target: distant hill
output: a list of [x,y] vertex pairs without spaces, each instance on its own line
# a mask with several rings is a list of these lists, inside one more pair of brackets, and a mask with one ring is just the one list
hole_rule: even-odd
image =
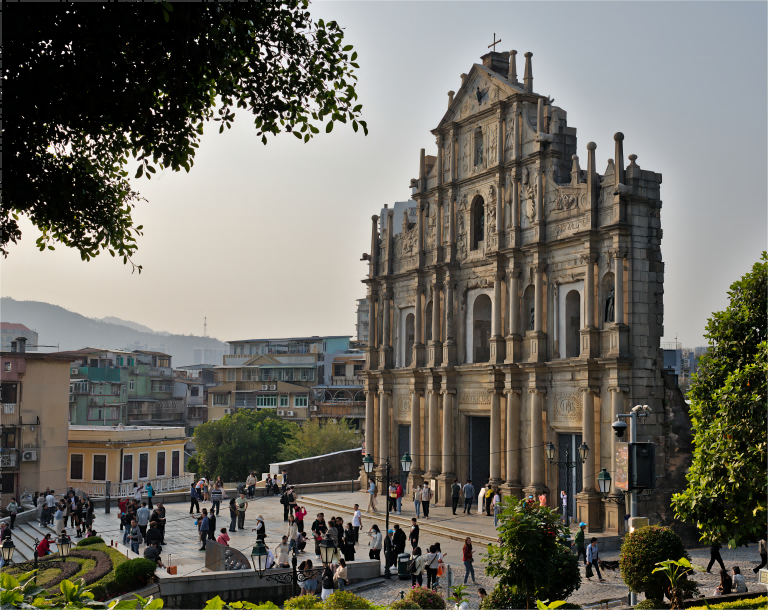
[[[137,349],[135,343],[141,344],[141,349],[158,349],[171,355],[174,367],[194,364],[194,349],[200,347],[227,350],[227,344],[215,338],[157,333],[145,326],[111,317],[100,319],[92,319],[52,304],[34,301],[18,301],[9,297],[3,297],[0,301],[0,320],[7,322],[19,322],[38,332],[40,345],[59,345],[59,350],[72,350],[87,347],[100,347],[120,349]],[[55,351],[57,348],[42,348],[38,351]],[[222,363],[218,361],[211,364]]]

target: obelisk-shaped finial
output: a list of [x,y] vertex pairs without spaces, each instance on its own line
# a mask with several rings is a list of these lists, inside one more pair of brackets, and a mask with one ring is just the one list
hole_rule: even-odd
[[516,68],[516,60],[517,50],[510,50],[510,57],[508,77],[508,81],[511,83],[518,83]]
[[524,91],[527,93],[533,93],[532,86],[533,80],[532,71],[532,67],[531,58],[533,54],[530,52],[526,52],[525,55],[526,60],[525,64],[524,77]]

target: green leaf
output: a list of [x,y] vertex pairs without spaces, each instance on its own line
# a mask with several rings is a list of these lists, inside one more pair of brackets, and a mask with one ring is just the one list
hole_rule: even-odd
[[142,165],[140,165],[135,176],[135,178],[139,178],[143,175],[144,171],[144,166]]
[[353,49],[353,45],[346,45],[342,50],[343,52],[347,52]]
[[222,610],[226,607],[223,601],[218,595],[213,598],[208,600],[203,610]]
[[330,133],[333,129],[334,123],[332,120],[327,124],[326,129],[326,133]]

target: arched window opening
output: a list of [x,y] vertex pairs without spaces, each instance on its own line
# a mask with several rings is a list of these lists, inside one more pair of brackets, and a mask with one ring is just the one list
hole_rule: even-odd
[[529,285],[524,292],[522,302],[522,310],[521,314],[522,318],[521,323],[521,327],[524,332],[534,330],[535,314],[535,289],[533,285]]
[[473,200],[471,214],[471,229],[472,233],[471,238],[471,250],[478,250],[480,242],[484,241],[485,229],[485,207],[483,198],[479,196]]
[[409,313],[406,317],[405,326],[405,366],[410,366],[412,362],[413,347],[415,339],[415,333],[414,329],[415,321],[415,317],[413,313]]
[[481,128],[478,127],[475,131],[474,136],[474,166],[477,166],[483,163],[483,157],[484,153],[483,146],[483,136]]
[[581,303],[580,293],[576,290],[572,290],[567,293],[565,300],[565,322],[566,358],[578,357],[580,354],[580,333],[581,321],[580,317]]
[[492,305],[491,300],[488,295],[482,294],[477,297],[474,304],[473,313],[473,363],[480,363],[488,362],[490,359],[490,348]]
[[600,290],[598,317],[600,328],[607,329],[615,320],[615,276],[613,272],[608,272],[603,277],[600,286]]
[[432,340],[432,319],[433,305],[431,300],[427,305],[425,309],[425,322],[424,335],[427,342]]

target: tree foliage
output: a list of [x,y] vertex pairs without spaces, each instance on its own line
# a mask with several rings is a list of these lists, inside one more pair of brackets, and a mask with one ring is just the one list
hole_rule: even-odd
[[289,460],[300,459],[340,451],[352,449],[360,446],[360,436],[356,434],[354,425],[346,419],[342,419],[335,423],[331,422],[320,423],[316,418],[304,422],[293,438],[287,441],[286,445],[280,452],[279,456],[281,460]]
[[272,410],[262,410],[240,409],[233,415],[225,415],[222,419],[203,424],[194,428],[194,435],[200,472],[210,478],[220,476],[226,481],[243,481],[251,470],[260,473],[268,471],[269,464],[275,461],[281,448],[297,431],[297,425],[280,419]]
[[629,589],[637,593],[643,592],[647,598],[664,598],[664,592],[668,581],[662,574],[654,573],[658,562],[669,560],[690,559],[690,558],[679,535],[669,528],[658,526],[650,526],[634,530],[625,536],[620,553],[619,566],[622,579]]
[[483,560],[487,565],[485,574],[498,578],[498,587],[511,587],[510,594],[519,593],[522,599],[526,598],[526,607],[533,607],[532,599],[551,600],[563,600],[580,587],[581,578],[576,557],[563,541],[568,531],[566,526],[560,522],[558,514],[546,507],[542,507],[537,503],[531,506],[513,497],[506,497],[503,502],[503,509],[499,517],[498,530],[500,545],[488,545],[487,554]]
[[693,376],[690,392],[691,405],[690,412],[694,433],[694,449],[693,462],[687,475],[688,486],[684,492],[673,496],[672,503],[677,519],[697,523],[701,540],[707,543],[726,539],[732,548],[758,539],[758,535],[766,531],[766,429],[768,422],[766,414],[768,359],[766,294],[768,290],[768,257],[764,251],[761,261],[755,264],[750,272],[730,286],[728,309],[714,313],[708,322],[706,335],[711,349],[700,360],[698,373]]
[[20,240],[19,216],[27,216],[43,234],[36,242],[41,251],[57,242],[76,249],[85,261],[105,250],[129,263],[142,227],[133,225],[132,212],[141,195],[128,184],[129,173],[149,178],[158,168],[190,171],[205,121],[220,121],[219,133],[232,126],[236,108],[252,112],[257,136],[266,144],[269,136],[285,131],[308,143],[323,123],[329,133],[337,122],[351,122],[353,129],[367,131],[355,90],[357,53],[343,44],[344,32],[336,22],[313,21],[308,11],[308,0],[284,0],[280,2],[107,4],[18,4],[5,6],[3,47],[5,175],[3,210],[0,220],[0,252],[7,256],[9,243]]

